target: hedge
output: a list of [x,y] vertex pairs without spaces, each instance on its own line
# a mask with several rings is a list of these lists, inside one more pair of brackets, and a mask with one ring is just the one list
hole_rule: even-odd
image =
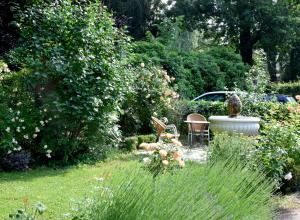
[[282,83],[275,84],[271,87],[273,87],[273,91],[274,89],[277,93],[290,95],[293,96],[300,95],[300,81],[296,81],[298,82]]
[[143,135],[133,136],[125,138],[125,139],[123,143],[122,148],[127,150],[130,151],[136,150],[140,144],[145,142],[146,143],[152,143],[156,142],[157,136],[153,134],[148,134],[150,135]]

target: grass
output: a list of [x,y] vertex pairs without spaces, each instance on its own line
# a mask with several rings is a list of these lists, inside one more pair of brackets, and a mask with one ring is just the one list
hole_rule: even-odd
[[70,167],[63,169],[56,169],[42,168],[26,172],[0,173],[0,219],[4,219],[8,217],[8,214],[14,212],[19,208],[24,208],[24,203],[23,201],[28,199],[30,205],[40,202],[44,203],[48,209],[45,215],[45,219],[61,219],[63,218],[62,214],[68,213],[75,203],[76,201],[81,200],[86,196],[90,195],[93,188],[97,183],[96,177],[112,177],[117,176],[125,169],[129,169],[137,164],[137,162],[128,160],[123,158],[97,164],[92,166],[85,165]]

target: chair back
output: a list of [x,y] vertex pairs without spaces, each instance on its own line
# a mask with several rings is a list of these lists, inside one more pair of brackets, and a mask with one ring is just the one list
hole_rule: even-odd
[[[193,124],[191,127],[191,124],[188,124],[189,133],[190,132],[194,132],[208,130],[209,125],[207,124]],[[207,121],[205,117],[200,114],[194,113],[187,115],[187,121]]]
[[158,138],[161,134],[162,133],[163,133],[167,127],[162,121],[157,118],[152,116],[152,118],[151,116],[152,122],[157,132]]

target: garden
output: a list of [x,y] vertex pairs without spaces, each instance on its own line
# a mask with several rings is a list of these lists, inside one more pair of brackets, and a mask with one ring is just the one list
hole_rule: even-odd
[[[248,1],[178,0],[174,1],[148,0],[94,0],[30,0],[26,1],[8,0],[0,4],[0,219],[31,220],[54,219],[86,220],[95,219],[150,219],[285,219],[282,212],[299,211],[300,173],[300,57],[300,4],[296,1]],[[230,122],[239,121],[240,127],[253,119],[258,119],[253,133],[228,126]],[[207,92],[226,94],[225,100],[197,99]],[[213,120],[221,116],[225,125],[221,127]],[[191,121],[191,114],[202,119]]]

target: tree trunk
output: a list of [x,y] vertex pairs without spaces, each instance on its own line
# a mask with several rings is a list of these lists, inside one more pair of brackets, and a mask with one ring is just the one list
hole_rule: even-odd
[[266,53],[267,57],[267,61],[268,71],[270,75],[270,79],[272,83],[273,82],[277,81],[277,75],[276,77],[277,72],[276,67],[277,62],[276,61],[276,56],[277,54],[275,50],[269,49],[271,50],[267,50]]
[[253,64],[253,44],[252,40],[250,27],[246,27],[246,28],[241,29],[240,34],[240,52],[242,59],[244,63],[249,65],[252,66]]

